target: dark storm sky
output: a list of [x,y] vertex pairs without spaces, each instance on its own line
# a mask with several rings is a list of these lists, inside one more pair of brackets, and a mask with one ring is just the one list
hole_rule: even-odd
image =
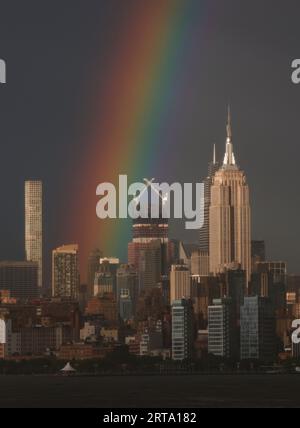
[[[266,239],[269,258],[289,260],[290,272],[300,272],[299,259],[299,221],[300,199],[298,187],[299,179],[300,87],[291,83],[291,63],[294,58],[300,58],[300,4],[298,0],[205,0],[198,0],[211,6],[214,11],[206,49],[199,53],[200,75],[193,83],[195,94],[201,93],[196,110],[182,109],[180,117],[182,136],[192,144],[180,145],[182,164],[177,181],[198,181],[205,176],[213,142],[217,143],[219,155],[223,155],[225,140],[225,116],[228,97],[232,103],[234,142],[238,163],[246,172],[250,186],[253,211],[253,239]],[[0,86],[1,200],[0,259],[19,259],[23,257],[24,222],[23,217],[23,183],[26,178],[42,178],[45,186],[45,220],[46,258],[50,258],[50,249],[62,243],[63,239],[58,233],[58,226],[64,213],[63,201],[69,189],[64,186],[65,175],[77,174],[78,160],[86,115],[86,91],[95,59],[99,60],[99,50],[104,65],[112,50],[114,35],[126,14],[127,6],[134,4],[134,0],[30,1],[0,0],[0,58],[6,59],[8,84]],[[197,141],[208,142],[198,147]],[[178,231],[179,238],[183,237],[182,229]]]

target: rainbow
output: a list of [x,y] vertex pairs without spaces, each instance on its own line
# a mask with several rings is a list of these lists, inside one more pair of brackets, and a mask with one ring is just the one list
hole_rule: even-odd
[[[96,190],[97,185],[102,182],[111,182],[117,185],[119,174],[127,174],[129,182],[142,181],[144,177],[150,178],[155,177],[161,181],[165,179],[166,159],[175,131],[176,111],[173,104],[179,103],[182,79],[188,79],[190,70],[185,69],[186,60],[197,54],[197,41],[193,37],[193,33],[201,23],[199,19],[204,13],[201,0],[153,0],[149,1],[133,0],[134,6],[117,32],[113,52],[104,71],[98,69],[92,78],[91,116],[89,120],[89,132],[84,138],[79,171],[72,175],[73,182],[76,175],[76,193],[75,206],[69,207],[74,214],[67,220],[68,238],[79,243],[82,262],[86,265],[87,255],[93,248],[100,247],[109,256],[124,256],[130,236],[130,222],[122,220],[98,220],[95,210],[97,201]],[[172,147],[172,163],[176,164],[176,150]],[[168,130],[168,138],[164,137],[166,133],[165,123],[171,124]],[[171,105],[174,117],[168,117]]]

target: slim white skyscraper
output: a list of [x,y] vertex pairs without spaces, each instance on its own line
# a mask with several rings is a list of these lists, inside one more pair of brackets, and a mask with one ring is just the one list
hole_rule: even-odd
[[43,284],[43,274],[42,257],[43,259],[42,236],[42,182],[38,180],[29,180],[25,182],[25,252],[26,260],[36,262],[38,263],[38,287],[41,288]]

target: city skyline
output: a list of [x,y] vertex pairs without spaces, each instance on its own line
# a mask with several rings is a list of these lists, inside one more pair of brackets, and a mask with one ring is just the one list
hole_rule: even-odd
[[[94,214],[96,184],[112,178],[102,169],[105,163],[114,177],[121,173],[136,175],[138,180],[152,175],[166,182],[200,180],[206,176],[207,160],[211,158],[212,145],[216,142],[218,154],[223,153],[225,110],[229,98],[231,102],[237,156],[247,175],[252,190],[253,232],[254,239],[266,239],[270,259],[287,258],[291,271],[298,272],[297,240],[293,231],[297,230],[300,205],[297,183],[298,134],[299,88],[291,83],[291,64],[297,53],[299,5],[295,2],[284,7],[285,13],[272,2],[245,2],[242,10],[234,1],[185,1],[181,21],[169,5],[174,2],[163,1],[163,9],[149,2],[145,9],[136,6],[137,1],[129,0],[126,7],[116,1],[87,8],[75,1],[71,10],[65,5],[59,5],[61,14],[57,16],[48,4],[42,9],[38,2],[20,8],[24,21],[15,20],[15,10],[8,4],[2,6],[0,33],[0,51],[8,66],[8,82],[0,87],[1,130],[5,162],[0,173],[2,183],[9,182],[9,186],[3,186],[4,208],[1,212],[2,236],[0,247],[0,258],[23,259],[22,242],[23,220],[21,214],[23,183],[28,177],[39,177],[43,182],[47,199],[45,207],[45,232],[47,236],[45,254],[65,242],[82,242],[81,252],[86,255],[94,248],[103,246],[107,253],[125,258],[127,241],[130,236],[130,223],[99,222]],[[156,83],[165,87],[163,106],[150,99],[135,105],[141,120],[132,114],[130,99],[143,93],[143,85]],[[135,158],[136,149],[127,145],[129,128],[133,123],[142,125],[144,135],[133,139],[141,155]],[[158,54],[156,40],[159,35],[170,36],[168,46]],[[182,238],[185,233],[175,221],[172,234]],[[117,162],[112,151],[118,152],[118,147],[124,149],[123,158]],[[143,57],[144,50],[138,40],[147,41],[149,56]],[[144,117],[152,118],[152,126],[143,121]],[[128,112],[127,119],[118,114]],[[108,158],[107,147],[113,148]],[[109,132],[118,129],[118,136]],[[110,128],[100,132],[105,124]],[[158,70],[157,74],[148,71]]]
[[[38,277],[39,288],[42,284],[42,270],[41,266],[49,254],[45,257],[42,250],[43,242],[42,227],[43,221],[43,184],[41,180],[25,180],[25,260],[31,261],[35,261],[39,264]],[[213,145],[213,160],[209,162],[209,173],[208,177],[203,176],[203,183],[210,188],[209,192],[215,188],[214,184],[219,181],[223,183],[226,178],[222,178],[223,171],[233,169],[240,172],[241,176],[239,180],[244,185],[246,180],[244,173],[237,164],[233,150],[232,137],[232,125],[231,108],[228,104],[227,110],[225,153],[222,164],[216,154],[216,144]],[[246,267],[248,280],[250,278],[251,258],[250,242],[256,238],[251,234],[250,229],[251,217],[249,213],[248,217],[249,229],[247,233],[248,239],[247,261],[242,261],[242,259],[231,258],[230,254],[224,255],[223,262],[211,262],[209,267],[210,271],[215,274],[220,272],[219,264],[228,265],[239,262],[244,267]],[[212,220],[210,210],[211,196],[209,195],[208,213],[204,215],[209,217],[200,230],[194,230],[194,236],[196,238],[192,241],[186,241],[198,245],[200,250],[203,246],[203,243],[207,241],[208,247],[205,252],[210,253],[213,246],[210,236],[210,228],[209,224]],[[81,275],[81,279],[85,282],[88,274],[88,259],[80,258],[78,263]],[[47,282],[42,286],[47,289],[54,288],[50,284],[52,276],[47,275]],[[107,257],[120,257],[119,254],[109,254],[104,252]],[[277,261],[287,261],[283,254]],[[179,239],[174,233],[169,236],[173,239]],[[178,221],[171,217],[167,223]],[[133,227],[133,243],[138,241],[135,237]],[[128,262],[127,255],[121,261],[125,263]],[[81,245],[77,242],[78,252],[80,255],[80,249]],[[238,249],[238,254],[244,253],[244,249]],[[247,199],[249,202],[249,190],[247,190]],[[238,242],[244,242],[244,239],[239,238]],[[91,247],[91,252],[97,249]],[[272,259],[268,253],[268,260]],[[267,252],[268,250],[268,243],[266,242]],[[51,248],[50,253],[56,249]],[[215,253],[211,259],[216,258]],[[3,258],[8,261],[8,256]],[[292,272],[288,272],[297,274],[298,271]],[[62,244],[60,240],[62,246],[71,244]],[[184,218],[180,221],[184,222]],[[184,238],[181,242],[185,242]],[[214,176],[217,177],[214,181]],[[229,246],[233,245],[228,243]]]
[[56,0],[30,0],[17,4],[0,0],[0,138],[1,144],[0,287],[0,407],[69,406],[73,408],[104,408],[104,422],[185,422],[199,422],[199,407],[299,407],[300,339],[300,262],[298,246],[300,199],[298,183],[300,87],[299,0],[126,0],[72,0],[72,5]]

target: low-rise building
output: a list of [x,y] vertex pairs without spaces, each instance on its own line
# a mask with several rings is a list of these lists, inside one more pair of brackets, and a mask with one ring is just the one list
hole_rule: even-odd
[[88,344],[80,342],[81,343],[66,344],[62,345],[57,355],[59,359],[70,361],[75,360],[96,359],[101,359],[106,357],[113,349],[113,347],[105,346],[107,347],[101,347],[97,345],[93,344]]

